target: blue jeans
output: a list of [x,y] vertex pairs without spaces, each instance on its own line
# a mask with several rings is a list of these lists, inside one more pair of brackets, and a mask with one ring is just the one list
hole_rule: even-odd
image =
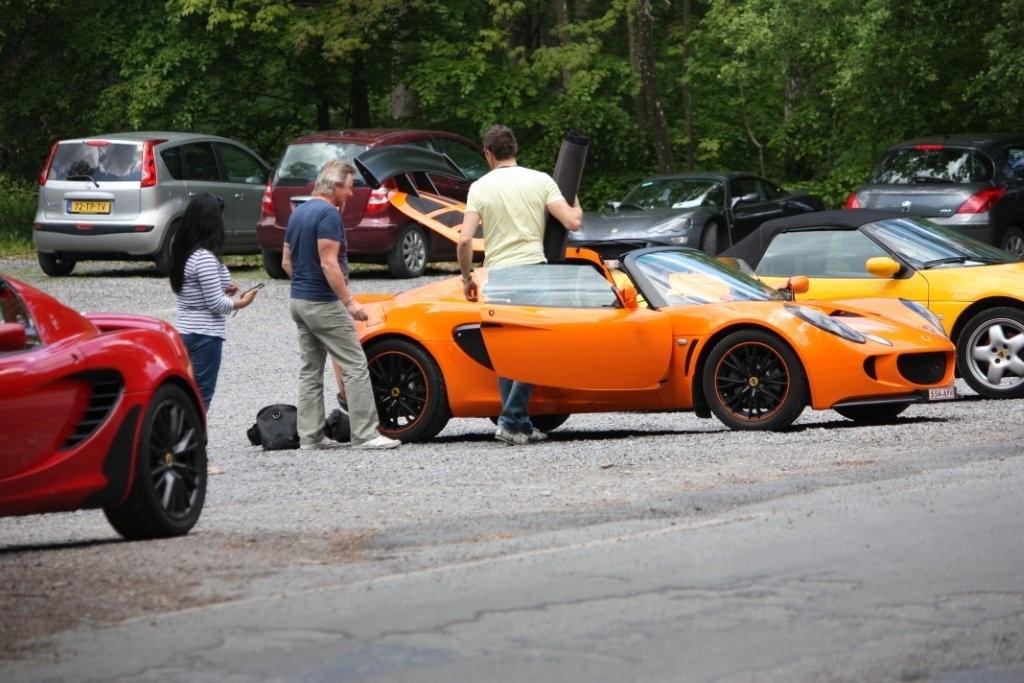
[[498,426],[514,433],[530,433],[534,429],[527,413],[527,407],[534,389],[534,385],[498,377],[498,383],[502,406],[502,410],[498,420]]
[[188,351],[193,367],[194,374],[204,405],[204,410],[208,411],[216,386],[222,355],[223,339],[215,336],[188,333],[181,336]]

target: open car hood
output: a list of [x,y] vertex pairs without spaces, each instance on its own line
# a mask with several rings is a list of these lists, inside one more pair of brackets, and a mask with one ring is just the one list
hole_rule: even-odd
[[412,145],[392,145],[372,148],[355,157],[354,163],[370,187],[378,188],[387,181],[393,179],[397,188],[401,191],[413,196],[419,196],[416,185],[406,174],[412,174],[417,182],[426,187],[433,187],[426,174],[430,173],[448,176],[463,181],[468,180],[459,167],[446,155]]

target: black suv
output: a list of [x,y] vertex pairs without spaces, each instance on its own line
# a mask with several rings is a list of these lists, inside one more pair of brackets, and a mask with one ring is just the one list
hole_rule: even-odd
[[847,208],[891,209],[926,218],[980,240],[998,246],[1024,261],[1024,134],[961,134],[925,138],[903,142],[889,149],[867,183],[851,194],[846,203]]

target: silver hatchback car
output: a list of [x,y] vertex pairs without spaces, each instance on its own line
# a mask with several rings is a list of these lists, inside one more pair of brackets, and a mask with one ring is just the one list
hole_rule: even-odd
[[152,260],[160,273],[167,274],[170,261],[170,246],[177,224],[191,196],[204,191],[223,199],[226,235],[224,254],[259,254],[256,231],[270,166],[253,151],[233,140],[201,134],[166,132],[133,132],[65,140],[55,143],[40,175],[40,193],[32,233],[41,269],[50,276],[68,275],[79,260]]

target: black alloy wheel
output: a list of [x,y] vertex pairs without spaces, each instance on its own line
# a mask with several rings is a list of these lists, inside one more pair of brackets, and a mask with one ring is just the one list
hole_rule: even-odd
[[891,423],[912,404],[904,402],[902,403],[893,403],[857,406],[838,407],[834,410],[842,416],[859,424],[871,425]]
[[207,477],[206,433],[196,406],[179,386],[165,384],[154,393],[146,412],[138,444],[134,479],[127,499],[122,505],[105,509],[105,514],[112,525],[124,538],[133,539],[168,537],[186,534],[198,520],[205,500]]
[[807,384],[804,371],[797,357],[787,345],[770,333],[758,330],[743,330],[729,335],[715,345],[706,359],[702,374],[704,391],[711,409],[722,422],[732,429],[749,429],[774,430],[787,428],[798,417],[807,403]]
[[413,343],[400,339],[388,339],[370,346],[367,350],[369,372],[380,423],[380,431],[387,436],[404,441],[428,441],[442,430],[451,417],[443,379],[436,363],[425,351]]

